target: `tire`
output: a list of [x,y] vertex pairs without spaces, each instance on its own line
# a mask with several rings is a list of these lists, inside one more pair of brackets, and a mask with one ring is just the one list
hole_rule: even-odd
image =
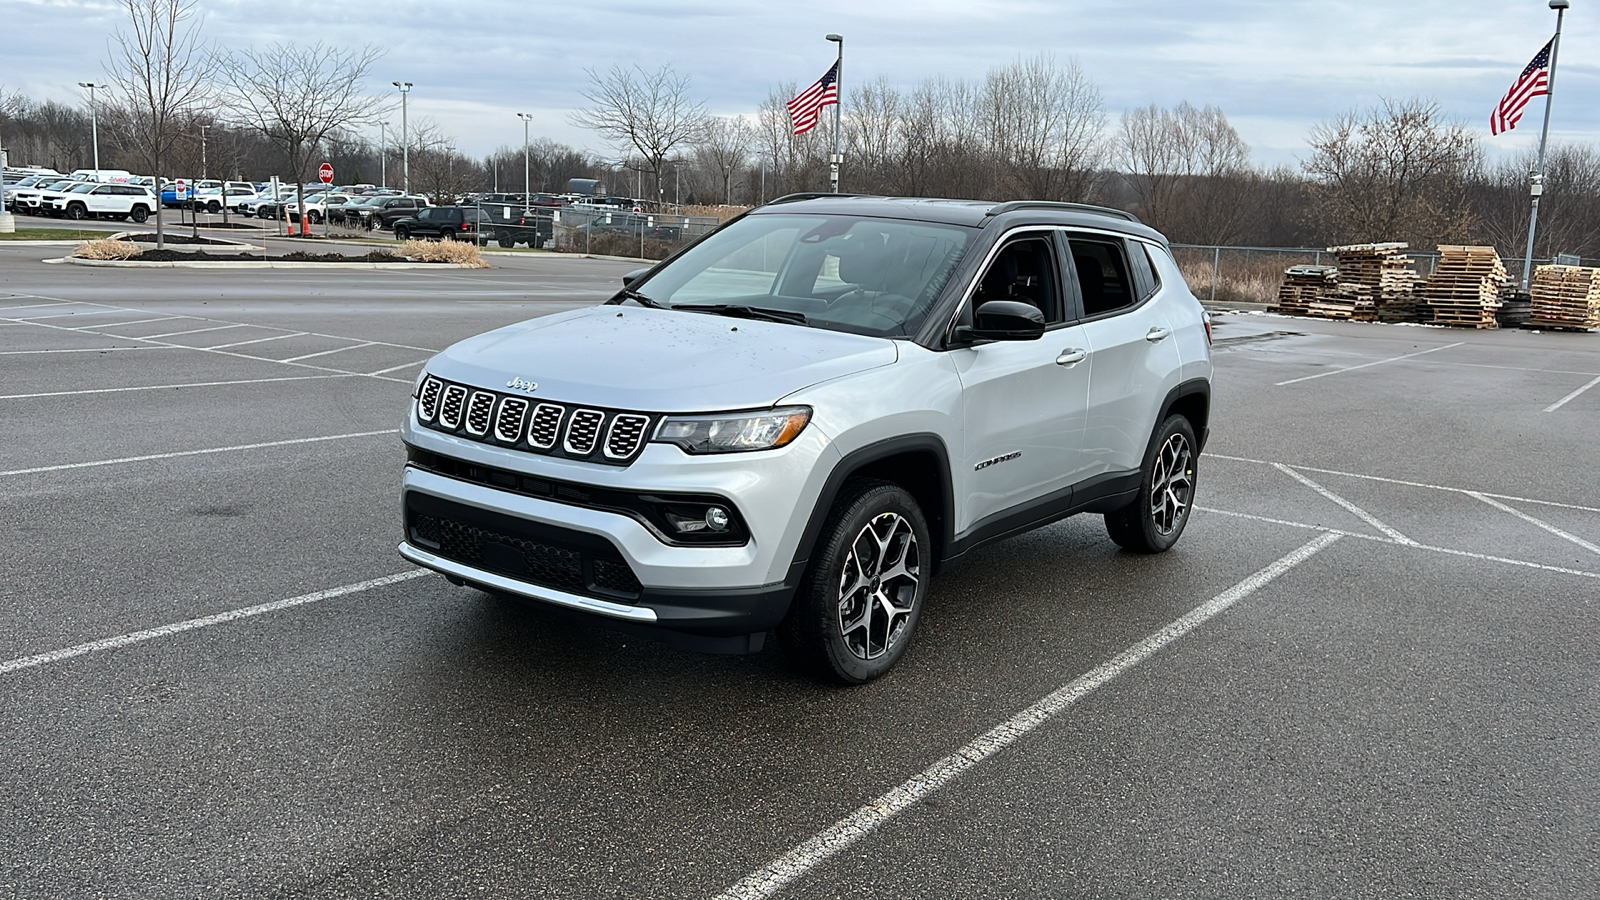
[[455,233],[450,229],[443,229],[440,234],[438,240],[442,242],[453,242],[456,240]]
[[396,227],[394,231],[395,238],[400,241],[404,241],[407,240],[409,232],[403,227]]
[[131,210],[129,216],[135,223],[143,223],[149,218],[150,212],[148,208],[142,205],[136,205]]
[[207,203],[206,210],[209,214],[219,214],[222,210],[221,204],[217,201],[211,201]]
[[78,203],[72,203],[66,209],[65,214],[66,218],[73,220],[82,220],[88,218],[86,207]]
[[322,223],[322,217],[316,210],[312,210],[306,213],[306,217],[310,224],[316,225]]
[[1172,414],[1161,424],[1150,444],[1142,467],[1140,487],[1135,500],[1124,508],[1104,515],[1106,528],[1112,540],[1123,549],[1137,553],[1159,553],[1170,549],[1182,534],[1193,505],[1196,480],[1197,444],[1192,426],[1187,418]]
[[805,578],[786,618],[778,628],[778,638],[794,662],[819,678],[844,684],[861,684],[882,676],[900,659],[913,636],[928,592],[932,547],[926,520],[914,497],[898,485],[876,480],[850,480],[830,511]]
[[510,233],[502,231],[496,234],[496,241],[499,247],[504,248],[513,248],[516,242]]

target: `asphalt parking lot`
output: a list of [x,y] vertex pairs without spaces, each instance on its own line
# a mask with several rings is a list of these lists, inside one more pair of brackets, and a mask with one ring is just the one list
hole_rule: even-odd
[[1600,897],[1600,336],[1320,323],[1243,314],[1219,316],[1213,433],[1199,472],[1199,509],[1177,548],[1157,558],[1118,553],[1096,517],[1078,517],[986,549],[937,581],[916,642],[888,678],[854,690],[819,686],[795,674],[775,648],[750,658],[689,655],[447,584],[398,559],[399,419],[423,360],[459,337],[605,298],[633,263],[526,255],[498,257],[489,271],[98,270],[40,263],[61,249],[0,246],[0,712],[7,726],[0,742],[0,897],[1482,897]]

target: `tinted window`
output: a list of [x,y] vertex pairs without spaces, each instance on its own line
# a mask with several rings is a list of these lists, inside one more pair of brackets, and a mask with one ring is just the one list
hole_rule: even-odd
[[1022,302],[1040,309],[1047,323],[1059,323],[1065,319],[1053,243],[1048,235],[1031,235],[1011,240],[1001,249],[978,282],[970,306],[974,310],[985,302],[1001,300]]
[[419,210],[415,217],[418,221],[429,221],[433,219],[432,213],[435,211],[428,209],[422,209],[424,210]]
[[1121,242],[1073,238],[1069,244],[1083,300],[1084,316],[1093,316],[1132,306],[1135,296]]

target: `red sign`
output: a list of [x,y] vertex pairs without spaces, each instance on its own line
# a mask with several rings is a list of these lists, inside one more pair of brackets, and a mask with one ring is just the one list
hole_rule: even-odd
[[177,179],[175,182],[175,190],[180,193],[184,192],[186,189],[186,185],[184,179]]
[[319,169],[319,177],[321,182],[325,184],[331,184],[333,177],[333,168],[330,163],[324,162]]

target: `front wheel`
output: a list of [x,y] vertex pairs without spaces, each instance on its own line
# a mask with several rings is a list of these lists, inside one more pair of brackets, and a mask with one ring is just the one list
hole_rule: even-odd
[[150,212],[145,206],[134,206],[130,213],[130,218],[137,223],[143,223],[149,218]]
[[1144,461],[1140,486],[1136,499],[1126,507],[1105,515],[1106,528],[1113,541],[1125,550],[1138,553],[1157,553],[1166,551],[1175,544],[1187,523],[1194,498],[1198,449],[1192,425],[1185,416],[1173,415],[1164,421],[1156,433]]
[[849,482],[830,512],[805,580],[777,634],[786,650],[797,663],[822,678],[844,684],[859,684],[875,679],[893,667],[905,651],[916,628],[929,588],[932,546],[925,518],[913,495],[897,485],[880,481],[863,480]]
[[86,207],[80,204],[75,203],[68,206],[66,212],[66,218],[73,220],[82,220],[88,217]]
[[219,201],[211,201],[207,203],[206,209],[207,213],[216,214],[221,213],[222,207]]

